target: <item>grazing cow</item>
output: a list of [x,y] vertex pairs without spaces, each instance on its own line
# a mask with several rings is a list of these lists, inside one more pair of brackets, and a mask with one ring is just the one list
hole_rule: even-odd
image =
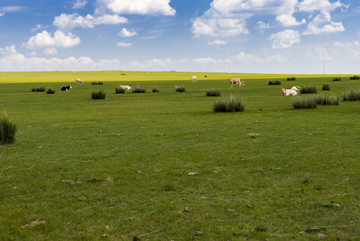
[[121,85],[118,87],[124,90],[132,90],[132,87],[128,85]]
[[245,85],[245,82],[240,80],[240,78],[230,78],[229,81],[231,85],[232,88],[234,83],[235,84],[236,84],[240,87],[243,85]]
[[296,85],[298,86],[293,86],[291,89],[291,90],[295,90],[296,91],[300,90],[300,86]]
[[191,82],[196,82],[197,80],[196,76],[195,75],[191,77]]
[[294,96],[298,94],[296,90],[292,89],[290,89],[282,88],[281,90],[284,96],[291,96],[289,95]]
[[76,84],[82,84],[84,82],[80,79],[75,79]]
[[71,86],[65,86],[61,88],[61,91],[68,91],[73,87]]

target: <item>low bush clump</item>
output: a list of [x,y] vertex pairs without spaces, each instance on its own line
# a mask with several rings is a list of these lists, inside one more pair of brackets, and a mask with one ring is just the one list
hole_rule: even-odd
[[240,112],[244,111],[245,107],[244,102],[241,100],[235,97],[231,96],[231,97],[224,98],[216,101],[214,106],[213,109],[216,112]]
[[125,93],[125,90],[122,88],[115,88],[115,93],[117,94],[121,94]]
[[297,96],[293,98],[293,107],[296,109],[311,109],[316,108],[317,104],[314,98],[305,97]]
[[310,94],[317,93],[316,87],[314,86],[305,86],[301,88],[300,91],[301,94]]
[[32,88],[32,92],[44,92],[45,90],[45,88],[44,87],[40,87],[38,88]]
[[338,97],[331,96],[331,97],[323,95],[318,95],[313,97],[315,101],[318,105],[339,105],[339,101],[340,101]]
[[175,88],[176,92],[185,92],[185,87],[181,86],[176,86]]
[[92,99],[105,99],[106,95],[104,92],[100,91],[93,91],[92,94]]
[[48,94],[55,94],[55,90],[51,88],[50,88],[45,92]]
[[144,93],[147,91],[145,89],[138,85],[131,91],[134,93]]
[[287,81],[295,81],[297,79],[294,77],[289,77],[288,76]]
[[15,140],[15,136],[17,132],[17,126],[5,117],[4,118],[0,120],[0,145],[10,144],[14,142]]
[[344,94],[343,99],[345,101],[360,101],[360,89],[351,89],[349,90]]
[[159,93],[159,88],[157,87],[153,87],[152,90],[153,93]]
[[103,82],[99,81],[94,81],[93,80],[92,85],[103,85]]
[[330,89],[330,85],[329,84],[325,84],[322,86],[322,90],[325,91],[329,91]]
[[220,91],[218,90],[212,89],[210,89],[206,91],[206,96],[220,96]]
[[350,76],[350,80],[359,80],[360,78],[360,77],[356,75],[351,77]]
[[340,77],[337,77],[333,78],[333,81],[341,81],[341,78]]
[[277,80],[273,81],[269,81],[268,84],[269,85],[281,85],[281,81]]

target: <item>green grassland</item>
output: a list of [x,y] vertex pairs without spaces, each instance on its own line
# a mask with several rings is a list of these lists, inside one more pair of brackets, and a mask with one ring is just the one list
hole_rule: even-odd
[[[228,73],[205,73],[100,71],[96,72],[56,72],[0,73],[0,106],[1,116],[7,115],[19,128],[15,143],[0,147],[0,240],[133,240],[135,236],[142,240],[360,240],[360,102],[342,102],[337,106],[321,106],[308,110],[294,110],[291,97],[282,96],[280,89],[284,87],[315,85],[321,94],[341,97],[347,89],[360,87],[360,81],[341,76],[341,81],[332,82],[332,76],[314,76],[296,75],[296,81],[286,81],[286,75],[230,74],[245,80],[246,86],[229,88]],[[245,111],[240,113],[215,113],[212,109],[216,99],[233,95],[245,101]],[[141,85],[147,93],[114,94],[119,84]],[[55,95],[30,91],[32,87],[43,87],[56,89]],[[106,100],[91,100],[91,92],[100,90],[106,93]],[[220,90],[221,97],[206,97],[205,92],[210,88]],[[268,86],[269,79],[280,79],[283,85]],[[175,86],[183,86],[187,90],[182,93],[175,92]],[[331,91],[321,91],[322,84],[330,84]],[[63,85],[73,85],[70,91],[59,91]],[[75,85],[74,78],[83,78],[84,84]],[[36,220],[41,222],[33,227],[23,226]],[[104,81],[104,85],[91,85],[91,81]],[[199,80],[191,84],[190,79],[195,73]],[[152,87],[159,87],[159,93],[151,93]]]

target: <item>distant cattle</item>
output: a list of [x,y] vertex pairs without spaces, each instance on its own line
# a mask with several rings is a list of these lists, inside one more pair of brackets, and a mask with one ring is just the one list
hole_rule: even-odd
[[281,90],[284,96],[291,96],[289,95],[294,96],[298,94],[296,90],[292,89],[290,89],[282,88]]
[[191,82],[196,82],[197,80],[196,76],[195,75],[191,77]]
[[61,91],[68,91],[73,87],[71,86],[65,86],[61,88]]
[[80,79],[75,79],[76,84],[82,84],[84,82]]
[[231,85],[232,88],[234,83],[235,84],[236,84],[240,87],[243,85],[245,85],[245,82],[240,80],[240,78],[230,78],[229,81]]
[[128,85],[121,85],[118,87],[124,90],[132,90],[132,87]]

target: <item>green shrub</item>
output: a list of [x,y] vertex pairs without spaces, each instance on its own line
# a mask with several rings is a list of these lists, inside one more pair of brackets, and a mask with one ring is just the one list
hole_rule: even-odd
[[213,109],[216,112],[240,112],[244,111],[245,107],[244,103],[242,100],[238,99],[235,97],[231,96],[231,97],[224,98],[216,101],[214,106]]
[[92,99],[105,99],[106,95],[104,92],[100,91],[93,91],[92,94]]
[[125,90],[122,88],[115,88],[115,93],[117,94],[121,94],[125,93]]
[[301,88],[300,91],[301,94],[310,94],[317,93],[316,87],[314,86],[305,86]]
[[316,108],[317,104],[314,98],[308,97],[297,96],[293,98],[293,107],[296,109],[309,109]]
[[282,84],[281,81],[277,80],[273,81],[269,81],[268,84],[269,85],[281,85]]
[[297,79],[294,77],[287,77],[287,81],[295,81]]
[[44,92],[45,90],[45,88],[44,87],[40,87],[38,88],[32,88],[32,92]]
[[153,93],[159,93],[159,88],[157,87],[153,87],[152,90]]
[[92,85],[103,85],[103,82],[99,81],[94,81],[93,80]]
[[329,84],[325,84],[322,86],[322,90],[325,91],[329,91],[330,89],[330,85]]
[[360,101],[360,89],[351,89],[347,91],[343,96],[343,100],[346,101]]
[[359,80],[360,78],[360,77],[356,75],[351,77],[350,76],[350,80]]
[[50,88],[45,92],[48,94],[55,94],[55,90],[51,88]]
[[134,93],[144,93],[147,91],[145,89],[138,85],[131,91]]
[[4,118],[0,120],[0,145],[10,144],[14,142],[15,140],[15,136],[18,130],[16,125],[10,121],[5,117]]
[[340,101],[338,97],[334,97],[334,96],[329,97],[324,95],[317,95],[313,97],[315,101],[318,105],[339,105],[339,101]]
[[220,91],[218,90],[212,89],[210,89],[206,91],[206,96],[220,96]]
[[341,81],[341,78],[340,77],[337,77],[333,78],[333,81]]
[[175,86],[176,93],[177,92],[185,92],[186,88],[185,90],[185,87],[181,86]]

